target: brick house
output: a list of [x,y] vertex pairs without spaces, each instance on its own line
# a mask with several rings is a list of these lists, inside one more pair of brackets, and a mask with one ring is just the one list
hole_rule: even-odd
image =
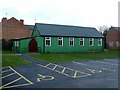
[[24,20],[20,19],[20,21],[13,17],[7,20],[7,18],[3,18],[1,22],[2,22],[2,39],[9,40],[17,38],[21,38],[30,37],[32,32],[32,30],[31,30],[24,25]]
[[106,37],[106,43],[108,48],[115,49],[120,49],[120,27],[110,27]]
[[[32,25],[24,25],[24,20],[20,19],[21,20],[17,20],[17,19],[13,17],[9,19],[8,19],[4,17],[4,19],[3,17],[1,21],[2,31],[2,40],[3,44],[2,42],[3,46],[5,46],[5,43],[3,42],[8,42],[13,39],[19,38],[23,38],[30,37],[32,33],[32,27],[35,27]],[[4,47],[4,49],[6,48],[8,47]],[[10,47],[12,47],[11,45]]]

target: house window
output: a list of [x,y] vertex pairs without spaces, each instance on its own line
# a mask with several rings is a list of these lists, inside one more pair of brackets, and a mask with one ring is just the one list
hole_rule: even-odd
[[119,47],[120,46],[118,40],[116,43],[116,47]]
[[19,41],[15,41],[15,47],[19,47]]
[[58,37],[58,46],[63,46],[63,37]]
[[113,47],[113,42],[109,42],[109,47]]
[[102,39],[98,39],[98,46],[102,46]]
[[47,46],[51,46],[51,37],[45,37],[45,45]]
[[89,40],[89,45],[92,46],[93,46],[94,42],[94,40],[95,39],[91,38]]
[[80,38],[80,46],[84,46],[84,38]]
[[74,46],[74,37],[70,37],[69,40],[69,44],[70,46]]

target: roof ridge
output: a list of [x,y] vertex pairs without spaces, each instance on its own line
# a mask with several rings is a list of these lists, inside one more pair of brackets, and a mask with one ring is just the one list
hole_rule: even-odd
[[37,24],[48,25],[59,26],[72,27],[85,28],[86,28],[97,29],[93,27],[86,27],[82,26],[70,25],[65,25],[59,24],[55,24],[43,23],[34,23]]

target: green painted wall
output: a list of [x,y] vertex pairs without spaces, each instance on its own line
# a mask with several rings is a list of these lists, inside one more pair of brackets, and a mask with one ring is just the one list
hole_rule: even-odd
[[[34,39],[31,37],[32,38],[28,38],[19,40],[19,47],[15,47],[15,41],[13,41],[13,50],[19,53],[28,53],[29,51],[29,44],[30,40]],[[38,44],[37,48],[37,52],[39,52],[43,53],[43,37],[36,37],[35,39],[37,42],[37,46]]]
[[40,36],[40,34],[38,30],[36,29],[34,29],[32,33],[32,36]]
[[30,38],[28,39],[23,39],[19,40],[19,47],[15,47],[15,40],[13,43],[13,50],[19,53],[24,53],[28,52],[29,48],[29,43],[31,39]]
[[[38,47],[37,48],[37,52],[43,53],[50,52],[55,53],[70,52],[84,52],[92,50],[103,50],[104,48],[104,38],[102,41],[102,46],[98,46],[98,38],[94,38],[94,46],[89,46],[89,38],[84,38],[84,46],[80,46],[79,43],[80,38],[74,38],[74,46],[69,46],[69,37],[64,37],[63,40],[63,46],[58,46],[58,37],[51,37],[51,46],[45,46],[45,37],[40,37],[40,33],[39,33],[37,29],[35,29],[32,34],[33,37],[34,35],[35,39],[37,42]],[[20,44],[19,42],[19,47],[16,48],[15,45],[15,40],[13,43],[13,50],[18,52],[23,53],[29,52],[29,43],[31,39],[32,41],[32,37],[31,38],[21,39],[19,40]],[[35,37],[35,36],[39,36],[39,37]]]
[[79,43],[80,38],[74,38],[74,46],[69,46],[69,37],[64,37],[63,40],[63,46],[58,46],[58,38],[56,37],[51,37],[51,46],[45,46],[45,52],[85,52],[91,50],[103,50],[104,44],[104,42],[102,46],[98,46],[98,39],[96,39],[98,38],[94,39],[94,46],[89,46],[89,38],[85,38],[84,41],[84,46],[80,46]]

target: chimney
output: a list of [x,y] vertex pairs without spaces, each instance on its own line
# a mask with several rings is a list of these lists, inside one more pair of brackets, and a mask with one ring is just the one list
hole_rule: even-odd
[[24,24],[24,20],[20,19],[20,23],[23,24]]
[[7,22],[7,18],[5,17],[2,18],[2,23],[6,23]]

